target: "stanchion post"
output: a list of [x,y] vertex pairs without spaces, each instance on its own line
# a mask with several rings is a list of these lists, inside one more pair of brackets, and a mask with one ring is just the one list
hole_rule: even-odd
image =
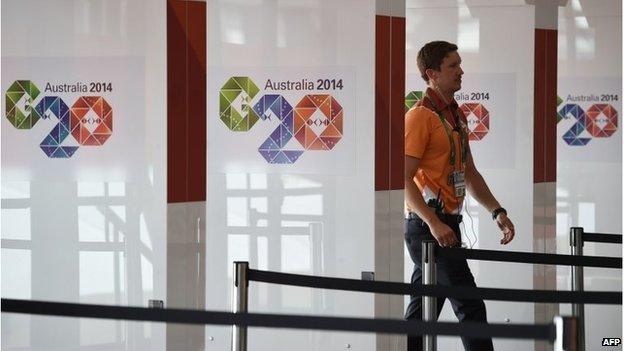
[[[249,266],[248,262],[234,262],[234,278],[233,301],[233,313],[248,313],[248,272]],[[232,351],[247,351],[247,327],[234,325],[232,331]]]
[[[422,241],[422,285],[433,285],[437,284],[435,257],[435,241],[431,240]],[[435,322],[437,319],[437,299],[433,296],[423,296],[422,311],[422,319],[425,321],[430,321]],[[423,337],[423,349],[426,351],[436,351],[437,345],[435,335],[425,335]]]
[[[571,255],[578,256],[583,256],[583,248],[584,244],[583,237],[584,231],[582,227],[572,227],[570,230],[570,239]],[[576,303],[572,305],[572,315],[578,318],[578,335],[579,351],[585,351],[584,324],[584,304],[580,303]],[[571,266],[571,283],[572,291],[576,292],[580,292],[584,291],[584,277],[583,266]]]
[[555,329],[556,333],[554,345],[554,351],[581,351],[581,346],[579,343],[580,326],[579,322],[580,320],[576,317],[569,317],[555,316],[554,321]]

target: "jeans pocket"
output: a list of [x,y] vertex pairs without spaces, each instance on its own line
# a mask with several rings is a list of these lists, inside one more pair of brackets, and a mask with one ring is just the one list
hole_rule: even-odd
[[406,240],[410,240],[412,241],[416,240],[420,241],[425,240],[432,240],[433,238],[431,234],[428,226],[422,220],[418,219],[414,219],[410,220],[406,220],[405,230],[405,234]]

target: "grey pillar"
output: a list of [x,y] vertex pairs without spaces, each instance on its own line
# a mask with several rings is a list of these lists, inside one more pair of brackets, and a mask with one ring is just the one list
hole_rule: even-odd
[[[233,313],[248,313],[248,272],[249,266],[248,262],[234,262],[234,282],[235,286],[233,292]],[[232,331],[232,351],[247,351],[247,326],[238,326],[234,325]]]
[[[578,303],[572,305],[572,315],[578,318],[578,323],[579,351],[585,351],[584,311],[584,304]],[[580,227],[572,227],[570,230],[570,240],[571,254],[577,256],[583,256],[583,245],[584,247],[583,236],[584,230]],[[571,266],[571,283],[572,291],[580,292],[584,291],[584,274],[582,266]]]
[[[435,241],[422,241],[422,270],[423,274],[422,285],[433,285],[437,284],[435,257]],[[422,311],[423,315],[422,316],[423,321],[437,321],[437,301],[436,297],[430,296],[423,296]],[[436,339],[436,335],[423,335],[423,349],[426,351],[436,351],[437,347]]]

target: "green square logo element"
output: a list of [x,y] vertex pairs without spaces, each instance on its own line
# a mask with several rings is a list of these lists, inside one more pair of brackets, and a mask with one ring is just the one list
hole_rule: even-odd
[[228,128],[233,131],[239,131],[244,132],[250,130],[255,124],[259,118],[258,114],[251,108],[251,100],[258,94],[259,89],[253,81],[247,77],[232,77],[223,85],[219,95],[219,117]]
[[423,92],[421,91],[410,91],[405,98],[405,110],[406,112],[410,109],[419,101],[423,98]]
[[[39,89],[30,80],[17,80],[8,89],[5,96],[6,105],[5,114],[10,123],[16,128],[21,129],[31,129],[42,116],[36,111],[34,102],[40,93]],[[19,105],[24,102],[24,110]]]

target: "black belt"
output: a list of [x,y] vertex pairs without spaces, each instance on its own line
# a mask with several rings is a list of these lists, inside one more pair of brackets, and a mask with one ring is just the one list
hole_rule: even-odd
[[[458,215],[441,213],[437,212],[436,214],[440,220],[441,220],[446,223],[460,223],[464,220],[462,215]],[[409,219],[417,219],[422,221],[422,220],[416,213],[410,212],[409,212],[406,218]]]

